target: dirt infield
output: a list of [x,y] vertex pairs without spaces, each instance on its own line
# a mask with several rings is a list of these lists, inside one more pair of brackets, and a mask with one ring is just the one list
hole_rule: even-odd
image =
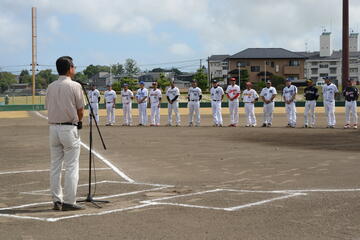
[[[112,201],[98,209],[86,203],[86,210],[79,212],[52,212],[48,188],[49,158],[47,121],[34,112],[11,114],[6,118],[0,118],[1,137],[0,142],[1,155],[0,186],[0,239],[216,239],[360,239],[360,165],[359,130],[342,130],[344,116],[340,108],[337,115],[338,129],[326,129],[323,113],[318,114],[318,129],[284,128],[286,122],[284,114],[275,114],[274,127],[270,128],[213,128],[209,114],[202,116],[202,127],[197,128],[181,127],[103,127],[105,119],[101,117],[101,128],[108,150],[102,151],[98,136],[95,139],[97,176],[96,197]],[[84,197],[87,192],[87,150],[82,148],[80,160],[81,164],[78,198]],[[81,131],[82,143],[87,146],[88,126]],[[166,124],[166,118],[162,116],[161,123]],[[188,116],[182,116],[184,126]],[[240,119],[243,125],[244,116],[241,112]],[[299,124],[304,120],[299,113]],[[228,115],[223,117],[228,124]],[[262,115],[257,114],[259,122]]]

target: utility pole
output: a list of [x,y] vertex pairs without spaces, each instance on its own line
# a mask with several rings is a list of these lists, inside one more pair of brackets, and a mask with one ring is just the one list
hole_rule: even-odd
[[346,88],[346,83],[349,79],[349,0],[343,0],[343,22],[342,51],[342,89]]
[[265,70],[264,73],[265,83],[266,81],[267,73],[267,69],[266,64],[267,66],[267,61],[265,61],[265,63],[264,67],[265,65],[264,70]]
[[209,86],[211,86],[212,76],[210,68],[210,58],[209,56],[207,60],[208,62],[208,82]]
[[32,104],[35,104],[35,79],[37,60],[37,35],[36,16],[36,8],[34,7],[32,7],[32,65]]
[[239,61],[238,66],[238,80],[239,78],[238,84],[240,88],[241,86],[241,64]]

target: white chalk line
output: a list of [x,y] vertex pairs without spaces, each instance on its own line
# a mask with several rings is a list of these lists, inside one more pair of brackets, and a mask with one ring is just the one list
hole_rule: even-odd
[[[49,169],[42,169],[40,170],[24,170],[14,171],[0,172],[0,175],[9,175],[16,174],[31,173],[48,172],[51,170]],[[98,170],[100,171],[113,170],[110,168],[99,168],[95,169],[98,171]],[[84,168],[80,168],[79,171],[88,171],[88,169]],[[61,170],[64,171],[66,170]]]
[[[135,182],[133,179],[128,176],[118,168],[114,165],[108,160],[100,154],[94,150],[92,150],[92,153],[104,163],[109,167],[116,173],[121,177],[127,181],[130,182]],[[48,119],[46,116],[37,111],[35,111],[35,114],[44,119]],[[80,143],[84,148],[88,150],[90,149],[88,145],[87,145],[81,141],[80,142]]]

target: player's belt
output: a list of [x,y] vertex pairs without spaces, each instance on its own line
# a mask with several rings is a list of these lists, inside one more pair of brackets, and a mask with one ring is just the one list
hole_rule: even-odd
[[64,123],[54,123],[54,125],[72,125],[76,126],[78,125],[70,122],[66,122]]
[[217,102],[221,100],[211,100]]
[[109,103],[113,103],[111,102],[106,102]]
[[191,100],[189,101],[196,102],[200,100],[198,100]]

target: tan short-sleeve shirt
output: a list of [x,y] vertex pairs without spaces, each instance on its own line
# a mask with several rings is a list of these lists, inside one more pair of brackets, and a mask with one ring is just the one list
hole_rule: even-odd
[[81,85],[74,81],[72,81],[70,77],[64,76],[60,76],[58,80],[55,81],[48,86],[46,98],[45,103],[46,108],[48,111],[48,121],[50,124],[61,123],[78,123],[79,119],[78,120],[77,110],[84,108],[84,99]]

